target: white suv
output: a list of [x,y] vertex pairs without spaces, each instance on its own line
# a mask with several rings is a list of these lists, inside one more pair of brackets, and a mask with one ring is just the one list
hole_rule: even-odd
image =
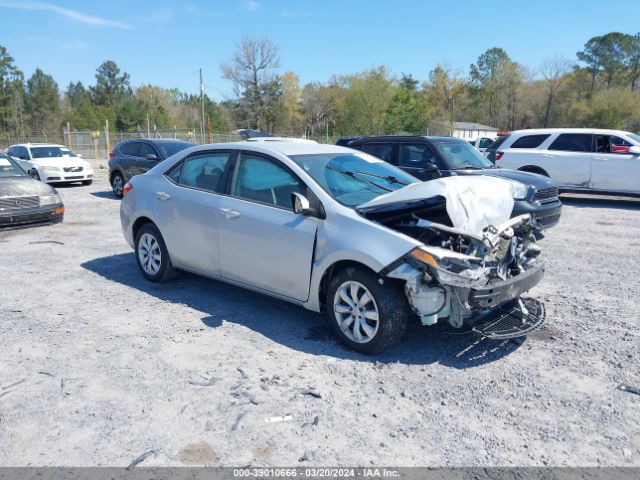
[[91,185],[94,173],[91,164],[65,146],[56,144],[27,144],[19,144],[10,146],[7,152],[26,171],[30,173],[36,178],[46,183],[81,182],[85,185]]
[[554,180],[562,191],[583,191],[627,194],[640,194],[640,136],[629,132],[615,130],[581,129],[536,129],[515,131],[505,137],[501,137],[488,148],[486,153],[487,157],[500,167],[522,170],[545,175]]

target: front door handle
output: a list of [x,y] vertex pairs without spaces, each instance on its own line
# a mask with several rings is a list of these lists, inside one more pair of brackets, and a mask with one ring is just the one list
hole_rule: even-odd
[[155,194],[157,198],[163,201],[166,201],[170,199],[171,197],[171,195],[165,192],[161,191],[160,192],[156,192]]
[[608,158],[600,157],[594,157],[594,160],[599,161],[606,161],[607,159]]
[[238,218],[240,216],[240,212],[233,210],[229,208],[220,208],[220,210],[225,217],[225,218],[230,219]]

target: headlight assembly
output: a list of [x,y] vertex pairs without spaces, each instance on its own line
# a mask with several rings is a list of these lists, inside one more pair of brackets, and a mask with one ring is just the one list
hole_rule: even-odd
[[57,193],[52,195],[48,195],[40,196],[39,198],[39,202],[40,206],[53,205],[57,204],[62,202],[61,201],[60,197]]
[[520,182],[513,180],[508,180],[509,188],[510,188],[510,192],[514,200],[522,200],[526,198],[528,193],[528,187],[524,184]]
[[61,171],[61,168],[57,166],[44,165],[40,167],[40,168],[46,171]]
[[483,275],[483,269],[478,258],[442,249],[442,256],[434,252],[430,252],[423,248],[417,247],[409,253],[413,258],[429,266],[434,273],[439,282],[443,284],[466,286],[477,281]]

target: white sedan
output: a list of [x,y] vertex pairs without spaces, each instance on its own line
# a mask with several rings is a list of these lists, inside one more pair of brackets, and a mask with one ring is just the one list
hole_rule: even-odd
[[46,183],[81,182],[85,185],[90,185],[93,180],[94,171],[90,163],[80,157],[64,145],[50,144],[19,144],[10,146],[7,152],[26,171],[30,173],[36,178]]

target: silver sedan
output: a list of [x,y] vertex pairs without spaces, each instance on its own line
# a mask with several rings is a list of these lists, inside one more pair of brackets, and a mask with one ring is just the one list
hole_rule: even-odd
[[313,311],[326,311],[333,330],[350,347],[363,353],[377,353],[401,340],[411,318],[418,318],[424,326],[443,320],[458,328],[511,302],[541,280],[544,267],[535,242],[534,227],[528,216],[510,218],[513,202],[509,184],[499,179],[451,177],[422,183],[401,170],[367,154],[339,146],[323,145],[306,140],[275,139],[197,146],[180,152],[125,185],[121,213],[122,230],[143,275],[152,282],[164,282],[183,270],[214,278],[298,304]]

